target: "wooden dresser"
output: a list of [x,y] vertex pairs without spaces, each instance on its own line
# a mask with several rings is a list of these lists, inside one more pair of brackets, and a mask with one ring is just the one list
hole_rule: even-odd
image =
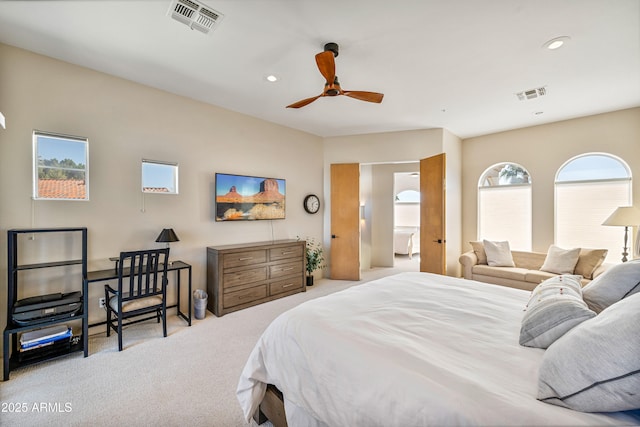
[[297,293],[306,291],[305,272],[305,242],[294,240],[281,240],[277,241],[207,247],[207,271],[208,309],[218,316]]

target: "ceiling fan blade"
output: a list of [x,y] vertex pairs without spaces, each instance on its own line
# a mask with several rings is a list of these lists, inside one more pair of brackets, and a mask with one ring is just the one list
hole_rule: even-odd
[[371,92],[365,91],[348,91],[344,90],[342,94],[359,100],[376,103],[381,103],[384,95],[380,93]]
[[292,104],[287,106],[286,108],[299,108],[307,105],[314,101],[320,97],[324,96],[322,94],[317,96],[301,100]]
[[335,66],[334,53],[330,51],[326,51],[324,52],[318,53],[315,57],[317,65],[321,74],[322,74],[328,84],[332,85],[335,79]]

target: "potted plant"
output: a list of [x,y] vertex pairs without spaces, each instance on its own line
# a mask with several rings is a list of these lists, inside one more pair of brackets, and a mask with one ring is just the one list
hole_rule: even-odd
[[312,238],[308,238],[306,241],[306,286],[312,286],[314,277],[313,274],[314,271],[325,267],[324,262],[324,258],[323,247]]

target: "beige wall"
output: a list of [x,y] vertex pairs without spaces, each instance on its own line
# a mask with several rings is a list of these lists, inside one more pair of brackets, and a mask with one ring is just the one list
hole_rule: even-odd
[[625,160],[631,168],[635,181],[633,188],[633,198],[635,206],[640,206],[640,185],[637,180],[640,175],[640,108],[624,110],[489,135],[464,140],[462,146],[462,235],[462,251],[471,250],[468,242],[483,236],[477,236],[477,187],[479,178],[488,167],[499,162],[512,162],[520,164],[526,168],[532,176],[533,220],[533,251],[546,252],[550,244],[554,243],[554,181],[557,170],[569,159],[585,153],[601,152],[613,154]]
[[[490,165],[505,161],[521,163],[533,176],[533,250],[545,251],[553,241],[553,180],[556,170],[570,157],[589,152],[608,152],[627,160],[635,177],[640,176],[640,107],[627,110],[462,140],[442,128],[323,139],[94,71],[0,44],[0,109],[6,118],[7,130],[0,129],[0,308],[6,305],[6,229],[20,227],[88,226],[90,270],[112,266],[108,259],[126,249],[157,245],[154,241],[161,228],[173,226],[181,240],[172,245],[172,257],[194,265],[194,288],[205,288],[205,246],[307,236],[322,238],[329,257],[330,237],[330,164],[353,162],[369,165],[366,182],[375,183],[373,165],[411,162],[443,152],[447,152],[447,265],[451,275],[458,269],[457,256],[469,247],[467,242],[476,238],[476,191],[479,175]],[[89,137],[91,202],[32,201],[31,197],[32,175],[32,129]],[[215,223],[212,210],[214,172],[275,176],[287,180],[287,220],[244,223]],[[180,162],[180,195],[145,195],[144,204],[140,189],[140,162],[142,158]],[[302,200],[307,193],[323,194],[323,215],[308,215],[302,209]],[[103,313],[94,308],[103,289],[99,286],[89,292],[91,322],[98,320]],[[373,256],[375,230],[367,228],[364,253]],[[377,222],[392,229],[392,220],[378,213]],[[640,186],[634,185],[634,202],[640,202]],[[364,192],[364,197],[373,197],[373,189]],[[367,218],[373,218],[374,212],[367,211]]]
[[[89,269],[109,268],[113,265],[107,260],[122,250],[159,246],[155,239],[163,227],[173,227],[181,241],[171,245],[171,258],[183,260],[193,265],[193,284],[195,289],[206,289],[206,246],[301,237],[315,237],[320,240],[322,233],[322,216],[305,214],[302,205],[303,197],[310,193],[323,194],[323,150],[321,138],[80,67],[0,44],[0,109],[6,117],[7,130],[0,129],[0,307],[6,305],[7,251],[6,230],[12,228],[77,226],[88,226]],[[32,201],[32,133],[33,129],[89,137],[90,202]],[[287,186],[287,218],[283,220],[242,223],[216,223],[213,218],[214,172],[219,172],[285,178]],[[144,206],[141,190],[141,162],[143,158],[179,163],[180,195],[145,195]],[[104,318],[102,310],[97,310],[97,300],[103,293],[102,284],[96,284],[89,292],[90,322]]]

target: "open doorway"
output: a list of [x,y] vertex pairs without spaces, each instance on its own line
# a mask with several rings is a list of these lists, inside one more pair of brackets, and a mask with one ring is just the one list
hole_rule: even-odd
[[393,244],[394,258],[394,267],[400,267],[404,270],[413,271],[420,271],[420,175],[417,170],[409,172],[394,172]]

